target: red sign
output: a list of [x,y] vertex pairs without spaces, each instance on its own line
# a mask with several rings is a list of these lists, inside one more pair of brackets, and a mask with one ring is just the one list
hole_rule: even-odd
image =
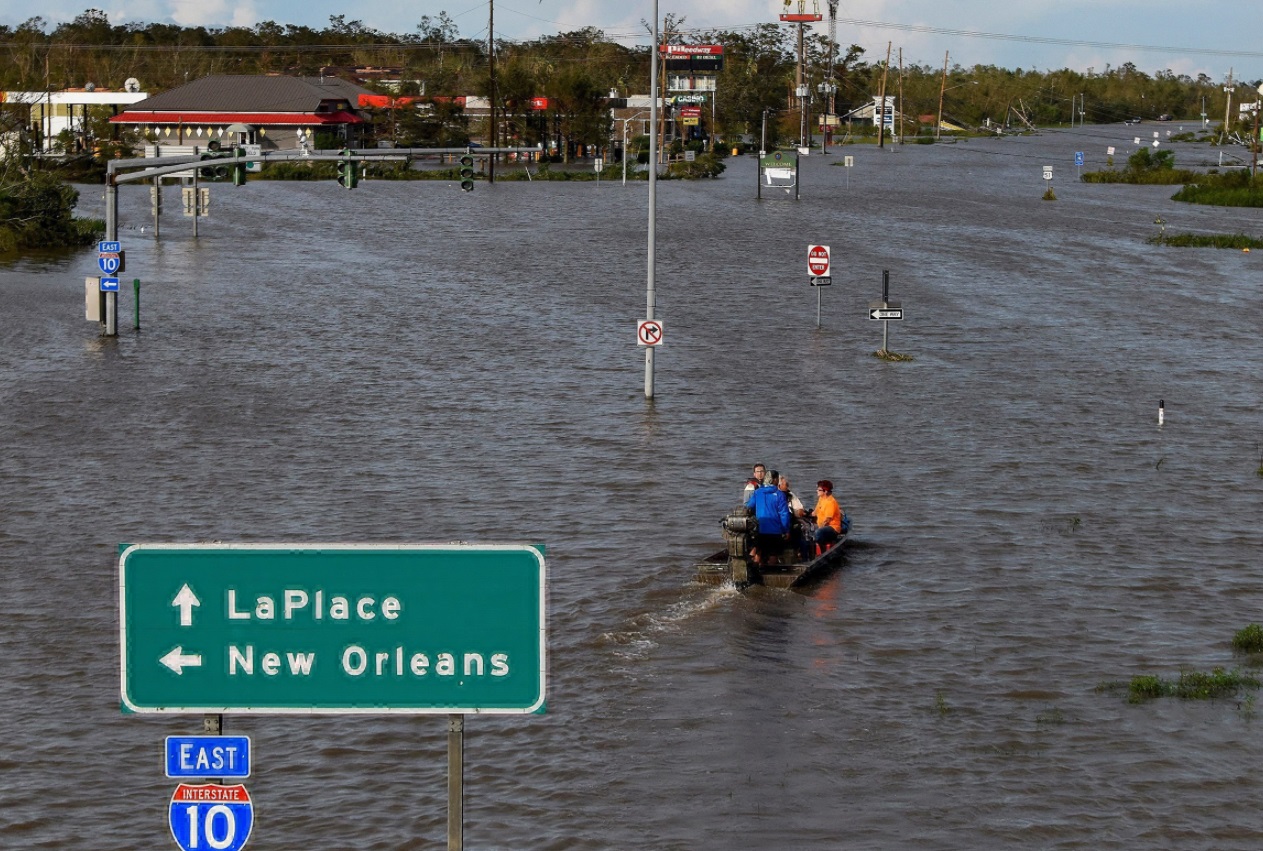
[[639,322],[637,330],[638,344],[644,346],[656,346],[662,344],[663,334],[663,328],[661,322],[654,320],[644,320]]
[[829,275],[830,263],[830,247],[823,245],[810,245],[808,253],[808,267],[809,275],[813,277],[824,277]]
[[694,106],[682,106],[679,111],[681,117],[688,118],[700,118],[701,112],[700,107]]
[[722,45],[660,45],[660,53],[670,56],[717,55],[722,55],[724,50]]
[[549,106],[549,100],[545,97],[533,97],[530,102],[531,110],[542,111],[547,110]]

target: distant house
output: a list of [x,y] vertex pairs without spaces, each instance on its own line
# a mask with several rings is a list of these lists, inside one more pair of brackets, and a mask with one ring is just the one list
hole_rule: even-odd
[[368,89],[335,77],[303,78],[274,75],[220,75],[205,77],[136,103],[110,122],[135,128],[155,142],[155,155],[162,155],[164,147],[202,146],[213,140],[226,144],[256,144],[267,150],[343,146],[360,147],[367,120],[358,110],[360,95],[372,94]]
[[[72,153],[86,149],[92,142],[90,135],[90,120],[92,112],[107,109],[114,113],[148,97],[146,93],[132,90],[122,91],[110,90],[88,87],[55,91],[21,92],[0,92],[0,104],[17,107],[26,111],[25,122],[34,134],[38,149],[47,154]],[[134,80],[128,80],[129,87],[138,88]]]

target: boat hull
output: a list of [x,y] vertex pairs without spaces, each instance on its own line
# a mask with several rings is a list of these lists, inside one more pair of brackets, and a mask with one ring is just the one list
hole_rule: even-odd
[[[740,588],[755,585],[786,589],[807,586],[822,579],[830,572],[835,569],[844,557],[846,538],[845,534],[830,548],[809,561],[782,561],[774,566],[759,567],[748,556],[730,555],[728,549],[721,550],[710,556],[696,568],[696,580],[702,583],[714,585],[733,584]],[[786,553],[792,556],[794,551],[787,549]]]

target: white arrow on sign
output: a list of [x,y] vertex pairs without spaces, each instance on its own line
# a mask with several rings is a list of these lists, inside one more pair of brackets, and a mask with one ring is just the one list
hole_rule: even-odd
[[184,667],[200,667],[202,663],[202,658],[200,654],[184,654],[182,646],[177,646],[158,661],[180,676]]
[[192,626],[192,608],[200,606],[200,601],[188,585],[184,584],[174,599],[171,605],[180,609],[180,625],[185,627]]

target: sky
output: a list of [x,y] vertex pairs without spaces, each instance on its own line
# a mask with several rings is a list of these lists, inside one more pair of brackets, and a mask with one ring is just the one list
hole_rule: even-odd
[[[948,52],[952,66],[994,65],[1007,69],[1101,71],[1130,62],[1149,75],[1166,70],[1196,78],[1201,72],[1220,82],[1232,71],[1235,79],[1256,82],[1263,78],[1263,43],[1259,39],[1258,7],[1234,2],[1212,6],[1181,0],[1019,0],[1003,3],[992,0],[839,0],[836,31],[839,45],[861,45],[869,62],[883,59],[889,42],[895,64],[902,48],[904,63],[941,67]],[[69,21],[90,7],[104,11],[113,25],[129,22],[168,22],[188,26],[248,26],[264,21],[324,28],[332,15],[343,15],[376,30],[397,33],[413,32],[424,14],[436,19],[444,11],[454,20],[463,38],[486,38],[489,0],[355,0],[354,4],[343,0],[43,0],[36,6],[17,0],[0,0],[0,24],[15,26],[38,13],[51,25]],[[642,21],[653,19],[654,0],[493,0],[497,38],[527,40],[593,26],[619,42],[647,44],[650,39]],[[657,0],[658,14],[683,16],[685,30],[732,29],[779,21],[783,0]],[[828,20],[827,0],[791,0],[791,10],[819,11]]]

